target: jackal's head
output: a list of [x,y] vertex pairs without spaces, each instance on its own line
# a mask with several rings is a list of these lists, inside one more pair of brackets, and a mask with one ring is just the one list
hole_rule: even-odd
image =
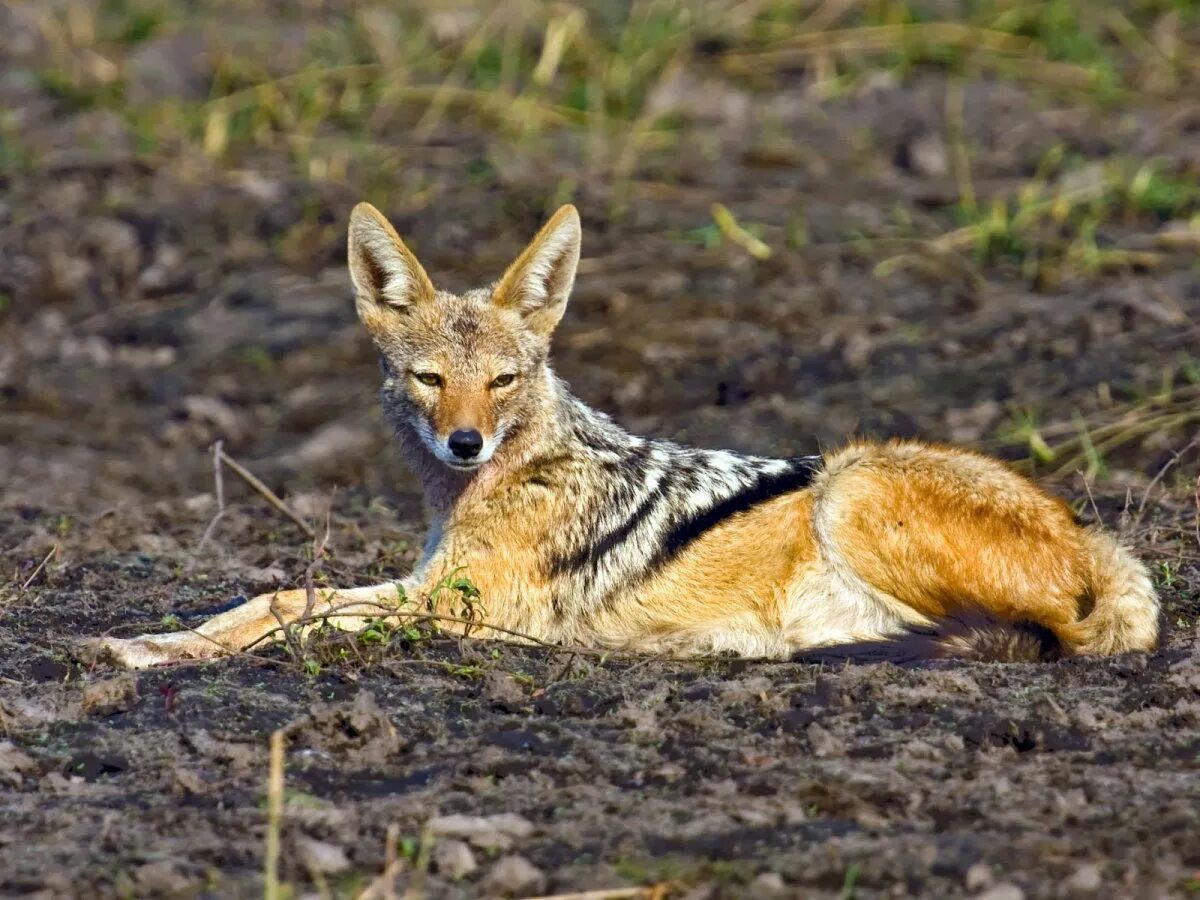
[[547,358],[551,336],[565,309],[579,260],[581,233],[579,216],[573,205],[560,208],[495,285],[457,295],[435,289],[423,268],[379,211],[365,202],[354,208],[349,225],[348,256],[358,315],[377,345],[385,375],[384,405],[397,427],[410,430],[439,461],[462,471],[487,463],[508,434],[530,419],[551,388]]

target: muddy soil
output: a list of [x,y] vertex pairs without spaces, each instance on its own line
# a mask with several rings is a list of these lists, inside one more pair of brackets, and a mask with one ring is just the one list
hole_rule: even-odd
[[[403,574],[422,539],[419,487],[397,459],[375,407],[376,359],[353,314],[341,226],[362,185],[302,180],[271,156],[235,171],[192,158],[145,159],[128,124],[105,110],[78,109],[29,75],[29,61],[11,55],[0,83],[0,103],[20,108],[30,165],[4,174],[0,206],[0,537],[7,586],[0,611],[0,895],[54,897],[255,896],[262,892],[268,735],[287,728],[282,875],[298,895],[355,897],[383,872],[394,840],[396,884],[435,897],[514,896],[664,884],[658,897],[1183,896],[1200,889],[1200,578],[1194,457],[1186,455],[1155,480],[1192,434],[1169,426],[1108,449],[1089,493],[1071,471],[1044,481],[1085,516],[1122,528],[1156,572],[1166,611],[1164,647],[1155,655],[1034,665],[699,662],[596,658],[423,633],[370,640],[326,640],[307,668],[280,647],[233,660],[128,674],[78,661],[77,638],[191,625],[242,597],[301,581],[312,548],[304,534],[228,473],[219,520],[210,447],[217,439],[308,519],[320,522],[332,498],[329,583],[348,584]],[[580,395],[642,433],[763,453],[811,453],[855,435],[914,435],[978,446],[1027,463],[1028,446],[1012,434],[1014,409],[1063,424],[1170,390],[1192,396],[1200,290],[1191,253],[1167,253],[1154,270],[1073,279],[1042,289],[1001,261],[958,280],[907,269],[879,278],[855,235],[885,233],[898,210],[925,235],[953,228],[954,181],[937,155],[946,81],[935,71],[815,102],[802,85],[741,97],[716,125],[699,109],[676,150],[636,171],[625,218],[607,222],[612,185],[578,175],[575,198],[585,218],[585,262],[556,346],[557,366]],[[540,223],[577,152],[490,164],[490,131],[462,120],[406,152],[406,175],[433,186],[429,200],[389,210],[435,279],[454,289],[495,277]],[[1170,106],[1117,113],[1058,105],[1017,86],[969,82],[966,125],[981,191],[1019,186],[1054,143],[1095,161],[1128,147],[1200,168],[1197,136]],[[779,237],[803,210],[806,239],[759,262],[735,245],[698,242],[716,200]],[[1163,223],[1107,224],[1106,241]],[[798,155],[763,145],[766,122]]]

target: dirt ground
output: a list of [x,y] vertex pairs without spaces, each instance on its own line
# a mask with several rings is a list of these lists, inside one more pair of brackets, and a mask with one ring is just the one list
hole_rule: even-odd
[[[979,198],[1018,196],[1056,146],[1073,162],[1057,184],[1130,159],[1156,159],[1183,184],[1200,177],[1200,117],[1194,101],[1110,106],[1068,100],[1017,81],[922,68],[818,96],[805,70],[760,85],[711,75],[720,47],[699,44],[658,100],[677,116],[673,143],[630,160],[624,182],[589,171],[577,136],[552,134],[516,154],[484,120],[455,114],[404,148],[392,192],[377,198],[364,174],[322,179],[299,173],[286,153],[264,151],[218,162],[186,148],[147,148],[130,117],[44,78],[47,43],[18,3],[0,14],[0,134],[21,138],[0,176],[0,896],[251,897],[262,893],[269,735],[287,729],[281,876],[293,896],[388,896],[379,877],[392,853],[397,896],[515,896],[643,887],[645,897],[1173,897],[1200,894],[1200,485],[1193,439],[1200,420],[1200,281],[1185,221],[1198,207],[1101,200],[1092,249],[1133,253],[1118,265],[1041,270],[1038,259],[970,250],[907,256],[907,243],[953,233],[960,190],[949,133],[961,128]],[[557,367],[581,396],[641,433],[761,453],[811,453],[855,435],[913,435],[985,448],[1023,466],[1089,518],[1121,529],[1153,569],[1165,607],[1163,648],[1153,655],[1035,665],[778,663],[610,658],[413,633],[320,639],[303,660],[278,647],[231,660],[127,674],[80,660],[80,637],[188,626],[248,595],[301,583],[313,549],[303,532],[227,471],[220,518],[210,448],[217,439],[310,522],[331,518],[327,583],[366,583],[406,572],[422,537],[419,487],[396,457],[376,409],[377,361],[353,314],[342,226],[355,200],[378,198],[438,282],[457,289],[495,277],[557,202],[572,196],[583,212],[586,243],[577,288],[556,344]],[[146,40],[123,57],[127,92],[157,90],[184,30]],[[724,203],[774,251],[760,260],[712,226],[712,203]],[[1052,248],[1071,222],[1047,222],[1035,246]],[[959,91],[963,121],[946,121]]]

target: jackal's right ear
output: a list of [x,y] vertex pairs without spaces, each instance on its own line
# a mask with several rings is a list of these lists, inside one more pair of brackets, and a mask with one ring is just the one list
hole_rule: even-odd
[[561,318],[573,286],[581,248],[581,226],[579,214],[573,205],[564,205],[552,216],[522,253],[503,275],[493,292],[493,301],[499,306],[517,310],[523,315],[527,328],[548,339]]
[[359,317],[368,328],[384,326],[388,308],[401,310],[435,299],[435,289],[423,268],[384,216],[369,203],[359,203],[351,213],[348,237],[348,259],[350,275],[356,291],[356,306]]

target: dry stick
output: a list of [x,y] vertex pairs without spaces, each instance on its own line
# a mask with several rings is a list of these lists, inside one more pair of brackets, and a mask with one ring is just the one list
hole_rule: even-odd
[[407,861],[401,856],[386,865],[383,872],[375,878],[355,896],[354,900],[374,900],[378,898],[382,900],[390,900],[394,895],[394,886],[391,895],[387,894],[389,884],[391,885]]
[[[399,826],[394,822],[387,825],[385,840],[385,872],[391,871],[396,868],[399,856],[397,850]],[[395,900],[395,877],[386,879],[383,885],[383,900]]]
[[1087,476],[1081,470],[1076,470],[1082,481],[1094,515],[1096,516],[1097,523],[1103,525],[1103,519],[1094,498]]
[[225,510],[225,503],[223,477],[221,462],[221,458],[223,454],[223,440],[217,440],[212,447],[214,472],[214,484],[219,510]]
[[215,453],[221,461],[246,482],[274,507],[288,517],[300,527],[311,540],[316,540],[316,531],[260,480],[248,470],[225,453],[218,444]]
[[218,510],[211,520],[203,533],[201,539],[192,555],[193,562],[214,532],[216,526],[225,514],[226,510],[224,492],[222,463],[223,441],[217,440],[212,447],[214,475],[214,486],[218,506]]
[[269,610],[278,624],[278,628],[268,633],[273,634],[277,631],[282,632],[282,640],[286,644],[288,652],[292,659],[298,662],[302,661],[302,649],[296,636],[295,629],[304,619],[294,619],[290,621],[286,621],[276,605],[278,597],[278,589],[272,596]]
[[284,789],[283,750],[283,729],[273,731],[270,741],[270,766],[267,796],[268,812],[268,823],[265,853],[265,879],[264,896],[265,900],[280,900],[279,865]]
[[290,623],[285,621],[275,604],[278,592],[273,596],[270,610],[275,619],[284,630],[284,639],[288,647],[289,654],[298,661],[303,659],[303,647],[299,636],[296,631],[297,623],[311,619],[316,603],[316,594],[314,582],[315,572],[323,563],[330,532],[330,523],[333,498],[331,494],[326,517],[326,525],[324,535],[319,539],[314,539],[313,548],[313,560],[306,568],[304,576],[306,603],[303,615]]
[[18,592],[18,596],[24,593],[32,583],[38,575],[45,567],[53,556],[57,553],[59,547],[57,544],[53,546],[40,563],[22,585]]
[[305,571],[306,606],[304,612],[304,618],[310,617],[315,606],[316,597],[314,583],[315,572],[323,563],[326,548],[330,535],[330,524],[333,499],[333,494],[331,493],[327,508],[324,534],[320,540],[314,541],[314,547],[313,560]]
[[1200,446],[1200,437],[1197,437],[1173,455],[1160,469],[1147,486],[1143,494],[1135,515],[1135,522],[1140,524],[1150,493],[1153,489],[1163,478],[1169,469],[1176,464],[1183,455]]
[[565,664],[557,675],[550,679],[547,686],[559,683],[568,678],[577,655],[578,654],[572,650]]

